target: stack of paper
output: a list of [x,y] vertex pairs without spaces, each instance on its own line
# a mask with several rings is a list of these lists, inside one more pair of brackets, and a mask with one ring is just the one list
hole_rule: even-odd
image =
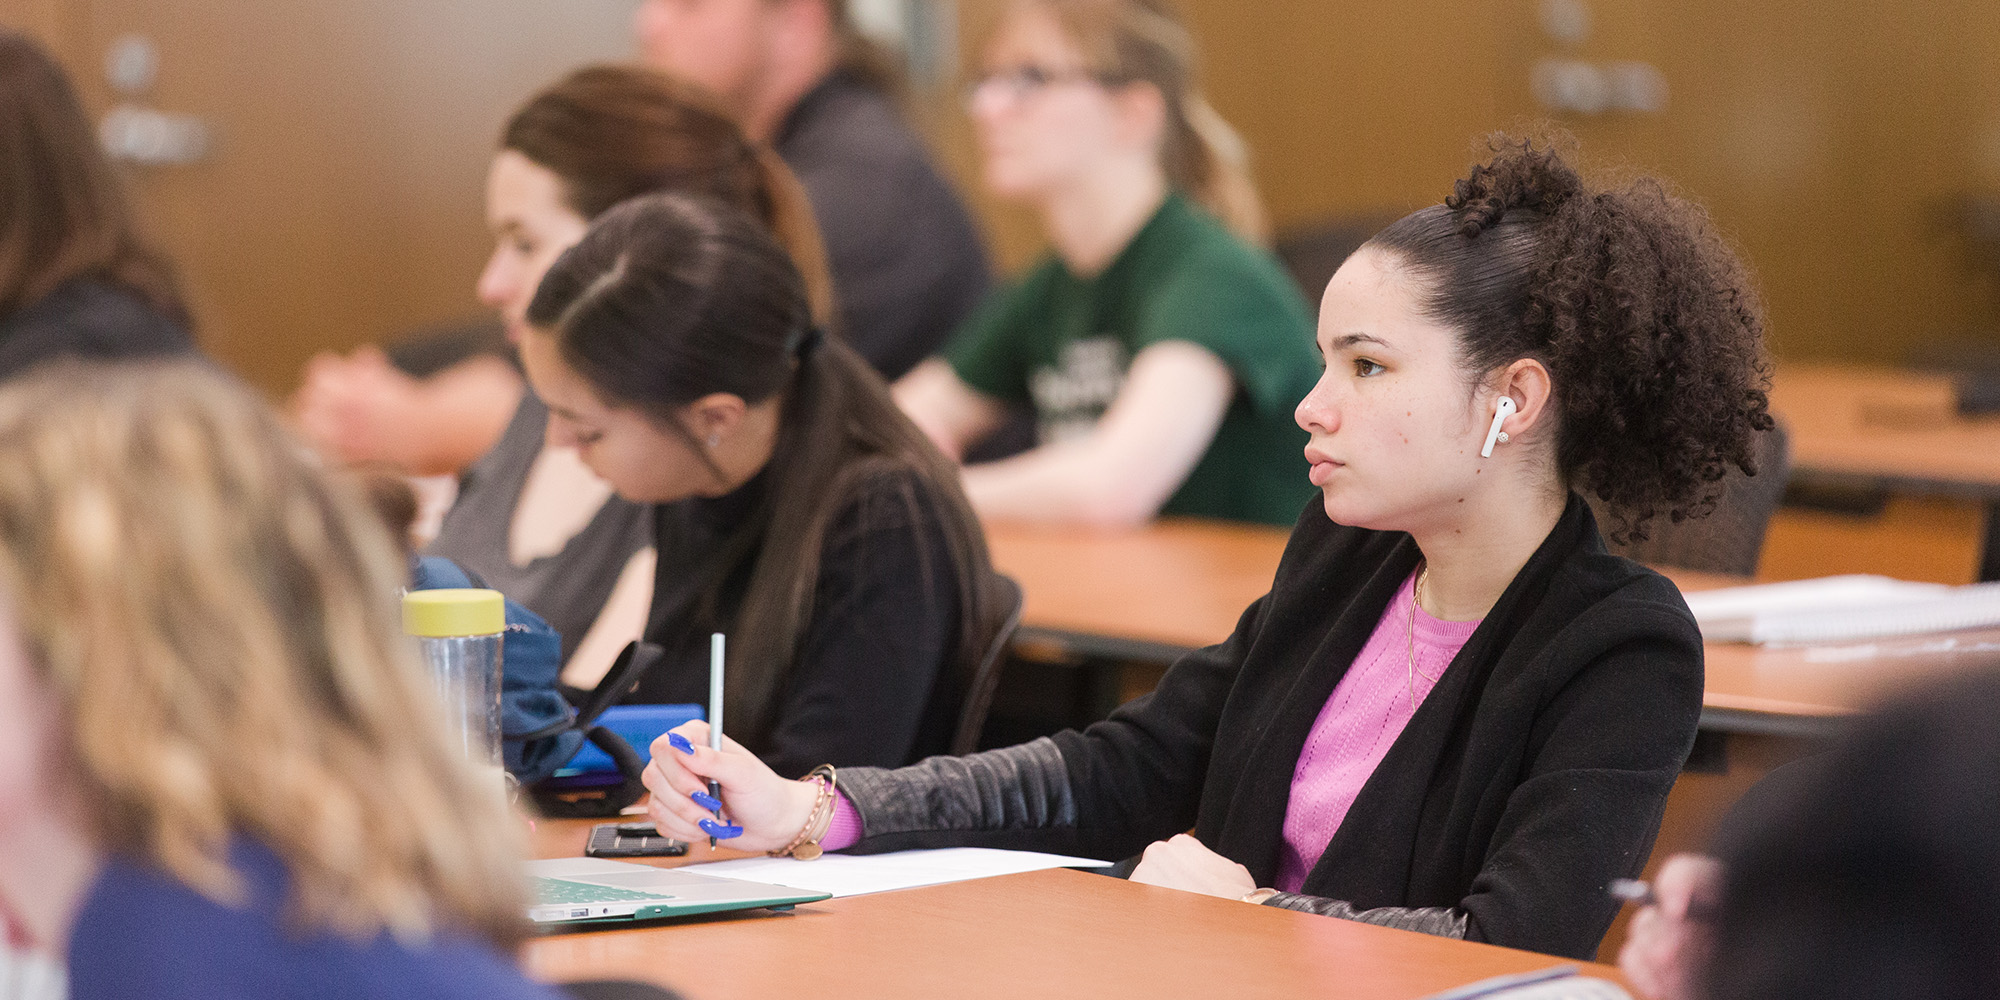
[[1827,642],[2000,626],[2000,584],[1979,584],[1961,587],[1903,581],[1877,576],[1854,575],[1698,592],[1686,596],[1706,640],[1766,643]]

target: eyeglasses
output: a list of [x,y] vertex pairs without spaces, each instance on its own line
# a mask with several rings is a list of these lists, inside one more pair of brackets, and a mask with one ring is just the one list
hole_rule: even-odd
[[1080,69],[1054,69],[1032,64],[1025,64],[1002,69],[988,71],[976,77],[966,85],[963,96],[965,103],[970,107],[981,94],[991,92],[1003,96],[1011,103],[1022,101],[1055,85],[1073,83],[1093,83],[1108,86],[1114,85],[1118,82],[1102,74]]

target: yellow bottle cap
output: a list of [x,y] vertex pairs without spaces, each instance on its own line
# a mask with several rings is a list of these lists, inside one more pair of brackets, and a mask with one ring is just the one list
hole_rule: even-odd
[[504,598],[500,592],[488,589],[432,589],[407,592],[403,600],[403,622],[405,631],[413,636],[437,638],[500,634],[505,628]]

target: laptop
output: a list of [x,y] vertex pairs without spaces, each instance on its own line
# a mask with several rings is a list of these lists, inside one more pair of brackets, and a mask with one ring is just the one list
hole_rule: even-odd
[[537,900],[529,909],[530,920],[541,926],[612,921],[631,921],[758,908],[788,909],[798,904],[830,899],[829,893],[593,858],[534,860],[526,864]]

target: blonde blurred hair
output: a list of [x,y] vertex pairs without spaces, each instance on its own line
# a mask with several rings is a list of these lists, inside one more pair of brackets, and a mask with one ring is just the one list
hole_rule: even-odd
[[1197,86],[1197,52],[1193,36],[1168,0],[1015,0],[1013,10],[1040,10],[1050,14],[1080,52],[1090,73],[1112,84],[1146,83],[1158,90],[1165,103],[1166,130],[1161,149],[1161,163],[1170,183],[1203,205],[1241,239],[1260,245],[1268,241],[1268,217],[1249,171],[1247,147],[1239,135],[1203,97]]
[[397,598],[408,567],[353,485],[334,479],[283,431],[264,402],[234,380],[196,363],[72,364],[32,372],[0,389],[0,593],[12,606],[27,653],[65,708],[77,784],[101,841],[225,904],[244,901],[245,884],[227,861],[232,837],[254,838],[283,860],[292,881],[288,918],[362,939],[384,931],[413,942],[447,927],[511,946],[524,933],[519,821],[508,815],[495,775],[478,775],[446,739],[432,691],[401,631]]

